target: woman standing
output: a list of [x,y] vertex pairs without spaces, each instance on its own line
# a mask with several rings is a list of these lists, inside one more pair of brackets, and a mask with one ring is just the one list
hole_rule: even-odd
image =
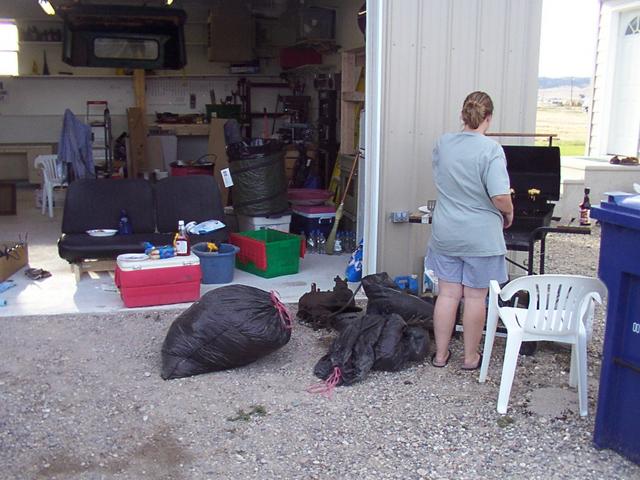
[[505,257],[506,249],[502,230],[509,227],[513,220],[513,208],[504,152],[499,144],[485,136],[492,118],[493,102],[487,93],[478,91],[467,95],[460,114],[465,127],[461,132],[445,134],[439,138],[433,152],[433,171],[438,194],[437,206],[434,212],[432,235],[427,251],[426,265],[439,278],[439,293],[434,310],[434,328],[436,351],[431,360],[434,367],[443,367],[448,363],[450,355],[449,345],[459,304],[463,297],[464,358],[462,370],[474,370],[480,367],[482,356],[478,351],[485,320],[485,303],[490,279],[503,283],[508,279]]

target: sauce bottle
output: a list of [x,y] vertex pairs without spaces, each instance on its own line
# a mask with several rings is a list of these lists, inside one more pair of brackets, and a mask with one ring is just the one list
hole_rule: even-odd
[[590,189],[585,187],[584,192],[584,197],[582,203],[579,205],[580,209],[580,220],[579,222],[580,226],[591,226],[590,217],[590,210],[591,206],[589,197]]
[[186,256],[190,254],[190,244],[185,228],[184,221],[180,220],[178,224],[178,232],[175,238],[174,244],[177,256]]

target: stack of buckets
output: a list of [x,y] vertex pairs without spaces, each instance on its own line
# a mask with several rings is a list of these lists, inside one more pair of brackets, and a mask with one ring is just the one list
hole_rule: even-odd
[[199,257],[202,276],[202,284],[221,284],[233,282],[235,263],[235,258],[236,254],[240,249],[234,245],[225,243],[219,244],[217,252],[210,252],[206,242],[201,242],[192,246],[191,250],[195,255]]

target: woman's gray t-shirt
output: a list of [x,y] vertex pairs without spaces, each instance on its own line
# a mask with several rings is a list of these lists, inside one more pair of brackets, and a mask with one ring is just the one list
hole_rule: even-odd
[[503,234],[503,218],[500,212],[492,203],[491,197],[510,193],[510,185],[504,151],[498,143],[484,135],[470,132],[443,134],[436,144],[433,153],[433,165],[434,177],[438,193],[437,205],[434,212],[432,234],[429,246],[438,253],[451,256],[482,256],[505,255],[506,249]]

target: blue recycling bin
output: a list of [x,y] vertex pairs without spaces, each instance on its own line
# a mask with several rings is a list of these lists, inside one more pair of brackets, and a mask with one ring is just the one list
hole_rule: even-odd
[[599,264],[599,275],[608,288],[608,305],[598,402],[594,434],[594,443],[597,448],[606,448],[614,450],[636,463],[640,463],[640,195],[614,192],[610,194],[607,201],[591,210],[591,216],[601,222],[601,240]]

